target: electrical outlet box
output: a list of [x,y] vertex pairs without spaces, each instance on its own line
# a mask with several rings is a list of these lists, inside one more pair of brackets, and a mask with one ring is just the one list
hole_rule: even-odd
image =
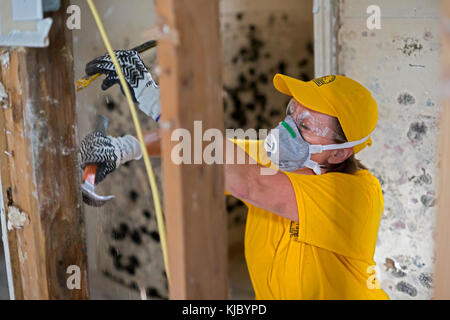
[[[49,45],[48,36],[53,20],[50,18],[43,18],[44,9],[43,0],[0,0],[0,46],[13,46],[36,47],[45,47]],[[56,6],[59,3],[55,2]]]
[[13,0],[12,5],[12,16],[14,21],[22,21],[39,20],[43,19],[43,11],[42,0]]

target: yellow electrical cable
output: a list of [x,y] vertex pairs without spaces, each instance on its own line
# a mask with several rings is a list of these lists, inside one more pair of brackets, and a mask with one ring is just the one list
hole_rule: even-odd
[[104,29],[101,19],[98,14],[97,10],[92,0],[86,0],[89,6],[96,22],[99,30],[108,52],[112,60],[119,78],[122,87],[125,93],[140,144],[142,149],[143,157],[152,192],[157,220],[157,222],[165,267],[167,278],[170,279],[168,261],[168,255],[165,229],[159,194],[155,178],[152,167],[144,141],[142,132],[133,101],[126,81],[119,63],[109,41],[109,39]]

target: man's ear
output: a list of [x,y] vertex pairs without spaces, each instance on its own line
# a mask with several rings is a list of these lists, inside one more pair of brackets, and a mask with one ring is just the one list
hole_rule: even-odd
[[328,163],[332,164],[336,164],[341,163],[350,157],[353,153],[353,149],[354,148],[350,147],[349,148],[333,150],[328,160]]

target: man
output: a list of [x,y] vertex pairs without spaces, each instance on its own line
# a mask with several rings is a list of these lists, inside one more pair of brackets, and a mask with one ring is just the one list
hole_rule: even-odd
[[[328,76],[305,82],[278,73],[274,78],[274,85],[280,92],[292,97],[287,107],[287,117],[263,140],[226,140],[225,190],[243,201],[248,207],[245,237],[245,256],[256,299],[389,299],[375,278],[373,258],[380,219],[383,211],[383,198],[379,181],[353,156],[371,143],[370,135],[375,128],[377,121],[377,106],[369,91],[355,81],[343,76]],[[119,138],[101,136],[98,132],[88,135],[81,144],[82,166],[91,163],[98,163],[101,168],[97,183],[123,163],[141,155],[134,137],[130,136]],[[151,156],[159,156],[159,136],[157,132],[146,133],[147,149]],[[97,59],[90,63],[90,73],[103,72],[114,79],[113,70],[104,71]],[[245,164],[233,164],[234,154],[246,158]],[[159,104],[153,107],[152,114],[159,114]],[[249,157],[255,159],[258,163],[250,163]]]

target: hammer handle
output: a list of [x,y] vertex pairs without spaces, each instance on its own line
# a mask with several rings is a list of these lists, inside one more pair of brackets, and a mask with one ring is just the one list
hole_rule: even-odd
[[83,176],[82,181],[83,182],[87,180],[89,182],[93,185],[95,185],[95,179],[97,167],[97,164],[90,164],[92,165],[87,165],[85,168]]
[[151,40],[133,48],[131,49],[137,51],[138,53],[142,53],[152,48],[156,47],[157,43],[157,41],[155,40]]
[[104,135],[106,135],[109,124],[109,122],[108,118],[102,115],[98,114],[96,117],[96,119],[95,130],[103,134]]
[[[82,180],[83,183],[86,180],[92,184],[93,185],[95,185],[95,179],[97,167],[99,165],[95,164],[91,164],[86,166],[84,172]],[[102,115],[98,114],[96,117],[96,121],[95,130],[105,135],[107,134],[107,130],[109,125],[109,119],[106,117]]]

